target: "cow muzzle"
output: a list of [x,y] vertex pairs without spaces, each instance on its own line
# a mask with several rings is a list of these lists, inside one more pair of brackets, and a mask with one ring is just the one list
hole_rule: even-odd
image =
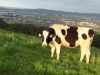
[[48,45],[46,43],[42,43],[43,48],[44,47]]

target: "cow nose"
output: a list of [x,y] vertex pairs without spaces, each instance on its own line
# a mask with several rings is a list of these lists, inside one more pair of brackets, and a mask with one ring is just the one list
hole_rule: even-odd
[[43,47],[47,46],[47,44],[42,44]]

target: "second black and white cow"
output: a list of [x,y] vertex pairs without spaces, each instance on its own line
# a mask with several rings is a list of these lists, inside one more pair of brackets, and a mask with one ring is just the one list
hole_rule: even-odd
[[80,46],[81,50],[81,54],[80,59],[81,62],[86,54],[86,63],[89,63],[90,55],[90,47],[94,36],[94,32],[93,29],[85,27],[72,27],[56,24],[52,25],[46,30],[43,30],[43,31],[39,33],[39,37],[42,37],[42,46],[47,46],[47,44],[49,44],[51,48],[51,56],[52,58],[55,50],[56,48],[57,60],[59,60],[60,51],[61,45],[62,45],[69,48],[73,48],[79,46]]

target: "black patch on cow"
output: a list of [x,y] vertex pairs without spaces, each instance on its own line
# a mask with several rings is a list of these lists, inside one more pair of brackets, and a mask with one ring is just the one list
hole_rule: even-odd
[[94,33],[93,29],[89,29],[88,34],[90,38],[92,37]]
[[48,36],[46,39],[47,44],[49,44],[52,40],[53,39]]
[[67,29],[67,36],[66,34],[65,39],[69,44],[70,42],[70,47],[74,47],[75,45],[75,43],[78,39],[78,32],[77,31],[78,27],[71,27]]
[[64,36],[66,32],[64,29],[61,29],[61,32]]
[[60,37],[56,36],[55,41],[59,44],[61,44],[61,40]]
[[54,37],[56,34],[54,29],[53,28],[49,28],[48,30],[49,32],[49,36],[52,35]]
[[44,40],[44,36],[42,36],[42,43]]
[[82,37],[85,41],[87,39],[87,35],[84,33],[83,35],[82,33]]

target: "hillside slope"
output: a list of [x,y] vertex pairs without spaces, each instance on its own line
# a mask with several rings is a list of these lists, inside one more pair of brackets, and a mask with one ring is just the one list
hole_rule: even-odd
[[5,29],[10,25],[5,22],[0,18],[0,28]]
[[10,12],[22,14],[30,14],[34,13],[43,14],[51,14],[62,15],[75,16],[80,16],[91,17],[95,17],[93,16],[100,18],[100,14],[90,13],[84,13],[72,12],[60,11],[56,10],[42,9],[26,9],[16,8],[4,7],[0,7],[0,11],[3,12]]
[[22,34],[17,34],[10,32],[5,31],[0,29],[0,75],[100,75],[100,50],[96,48],[92,47],[91,54],[90,64],[87,65],[84,59],[83,63],[81,63],[79,62],[79,58],[80,54],[79,47],[72,49],[70,49],[63,47],[62,46],[60,59],[58,62],[56,59],[56,54],[51,60],[50,55],[50,47],[41,47],[41,42],[40,38],[26,35]]

